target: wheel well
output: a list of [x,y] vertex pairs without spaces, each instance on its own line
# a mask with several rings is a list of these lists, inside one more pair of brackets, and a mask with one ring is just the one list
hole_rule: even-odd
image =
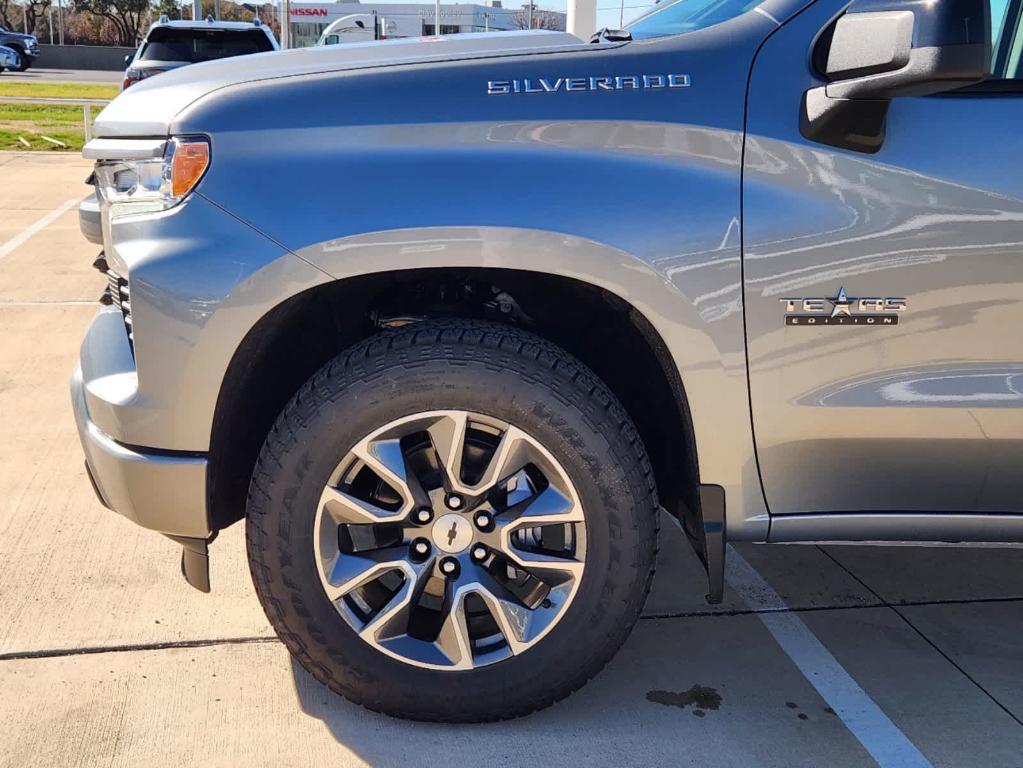
[[533,332],[566,349],[594,370],[617,396],[634,421],[651,458],[662,505],[680,517],[688,510],[697,510],[698,471],[695,441],[683,387],[676,366],[658,333],[634,307],[606,290],[569,278],[515,269],[411,269],[363,276],[325,284],[298,294],[272,310],[249,332],[232,358],[218,397],[211,437],[208,473],[210,523],[216,531],[244,517],[248,484],[260,449],[280,411],[306,380],[342,350],[382,329],[437,317],[471,317],[505,321]]

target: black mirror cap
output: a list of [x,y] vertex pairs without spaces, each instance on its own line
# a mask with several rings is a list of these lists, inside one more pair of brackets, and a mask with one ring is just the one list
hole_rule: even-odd
[[816,63],[823,63],[823,73],[829,82],[804,93],[799,126],[803,136],[815,142],[866,153],[878,152],[884,141],[887,110],[891,98],[936,94],[971,85],[988,78],[991,56],[990,24],[988,0],[857,0],[819,37],[813,58]]
[[836,22],[829,38],[825,74],[830,81],[827,87],[828,97],[853,99],[878,99],[935,93],[973,84],[987,77],[990,65],[990,15],[989,0],[856,0]]

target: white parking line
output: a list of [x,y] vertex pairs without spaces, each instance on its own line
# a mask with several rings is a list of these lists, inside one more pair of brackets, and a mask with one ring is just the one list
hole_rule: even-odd
[[34,235],[54,222],[68,210],[80,202],[79,197],[67,201],[37,221],[27,227],[14,237],[0,245],[0,258],[4,258],[24,243]]
[[753,609],[771,611],[756,614],[760,620],[803,675],[835,712],[881,768],[934,768],[929,761],[856,682],[805,624],[796,613],[790,611],[782,598],[734,548],[729,546],[726,561],[726,581]]

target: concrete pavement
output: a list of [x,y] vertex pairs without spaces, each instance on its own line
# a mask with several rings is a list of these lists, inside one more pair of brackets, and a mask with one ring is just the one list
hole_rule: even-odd
[[[808,662],[780,639],[771,618],[791,617],[858,688],[868,703],[933,766],[1023,766],[1023,550],[1003,549],[741,546],[736,549],[786,609],[778,611],[736,582],[721,606],[706,606],[701,569],[675,526],[664,524],[656,583],[637,629],[608,669],[583,690],[551,709],[518,721],[474,727],[410,724],[369,713],[332,695],[292,662],[267,625],[248,579],[241,526],[227,530],[212,547],[213,594],[203,595],[186,586],[177,570],[178,547],[103,510],[88,487],[68,402],[66,382],[104,280],[89,267],[96,249],[79,236],[72,200],[84,196],[88,164],[71,156],[0,154],[0,278],[0,639],[0,766],[279,766],[532,765],[867,766],[877,764],[857,733],[856,713],[831,706],[819,654]],[[24,233],[49,216],[52,221],[25,238]]]

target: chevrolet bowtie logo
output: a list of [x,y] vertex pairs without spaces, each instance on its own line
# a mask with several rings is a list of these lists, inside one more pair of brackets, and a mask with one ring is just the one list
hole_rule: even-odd
[[453,521],[450,529],[447,534],[448,542],[448,546],[451,547],[452,546],[457,535],[458,523]]

